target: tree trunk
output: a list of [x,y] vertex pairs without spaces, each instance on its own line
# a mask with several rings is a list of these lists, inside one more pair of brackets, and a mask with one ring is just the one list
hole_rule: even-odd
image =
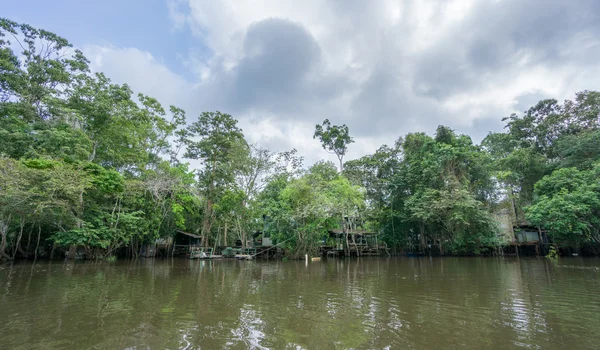
[[53,243],[53,244],[50,254],[50,260],[53,260],[54,253],[55,251],[56,243]]
[[27,242],[28,240],[27,247],[27,257],[30,254],[31,238],[32,233],[35,226],[35,222],[34,222],[28,234],[28,237]]
[[67,259],[75,259],[76,257],[76,247],[72,245],[73,246],[70,246],[67,252]]
[[352,241],[355,247],[355,252],[356,250],[357,257],[360,256],[360,255],[357,244],[356,243],[355,239],[355,235],[351,235],[352,237]]
[[228,246],[227,239],[227,234],[228,226],[226,221],[224,224],[224,246],[226,247]]
[[424,253],[426,247],[425,234],[424,226],[424,222],[422,221],[421,220],[419,230],[420,228],[420,241],[421,249]]
[[95,141],[93,144],[93,148],[88,160],[90,161],[88,162],[93,162],[95,158],[98,144],[99,143]]
[[22,241],[21,239],[21,244],[19,244],[17,248],[20,253],[21,253],[23,257],[28,258],[30,253],[29,246],[30,246],[31,236],[33,230],[35,226],[35,224],[34,222],[31,226],[31,227],[28,234],[28,238],[27,251],[23,250],[22,245]]
[[247,232],[246,232],[243,224],[244,220],[243,215],[241,220],[239,226],[240,224],[240,229],[243,242],[243,247],[246,248],[247,246]]
[[41,231],[41,227],[42,226],[38,225],[38,233],[37,242],[34,254],[34,262],[37,258],[37,255],[40,241]]
[[20,229],[18,237],[16,241],[14,249],[12,258],[14,259],[16,255],[17,251],[22,251],[22,249],[20,249],[20,244],[22,236],[25,223],[23,219],[21,219],[20,222]]
[[213,255],[216,254],[218,246],[218,245],[220,242],[220,226],[217,230],[217,236],[214,242],[214,244],[212,252]]
[[205,212],[203,217],[202,232],[201,234],[202,238],[202,245],[205,247],[209,246],[208,245],[208,233],[210,225],[210,218],[212,214],[212,200],[208,198],[206,206],[206,212]]
[[513,225],[519,225],[517,213],[515,200],[512,188],[511,186],[508,186],[508,193],[511,203],[511,208],[513,212],[514,220]]
[[246,244],[244,235],[240,221],[239,217],[237,217],[236,220],[238,231],[239,237],[241,241],[242,247],[242,248],[246,248]]
[[12,257],[8,255],[5,251],[7,244],[6,236],[7,234],[6,230],[4,228],[0,227],[1,232],[0,233],[1,238],[0,245],[0,260],[12,260]]
[[12,215],[9,215],[7,220],[6,221],[2,220],[0,220],[0,261],[3,260],[12,260],[12,259],[5,251],[7,244],[7,238],[8,230]]
[[213,158],[212,163],[211,176],[210,180],[209,191],[207,198],[206,212],[204,213],[203,220],[201,236],[202,236],[202,247],[209,247],[208,240],[208,236],[210,228],[210,221],[212,216],[213,202],[212,197],[214,193],[215,187],[214,182],[215,166],[215,161]]
[[28,257],[28,253],[24,251],[21,244],[20,243],[17,247],[18,252],[22,255],[22,257],[26,258]]
[[350,249],[349,245],[348,236],[345,219],[343,213],[342,216],[342,234],[343,232],[345,242],[344,247],[344,255],[349,257],[350,255]]

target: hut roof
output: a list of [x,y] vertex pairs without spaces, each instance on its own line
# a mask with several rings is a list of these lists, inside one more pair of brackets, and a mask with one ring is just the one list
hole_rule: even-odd
[[[362,230],[347,230],[346,232],[349,234],[371,235],[376,235],[376,233],[368,231]],[[343,234],[344,232],[343,230],[339,229],[329,230],[330,233],[339,234]]]
[[539,231],[542,232],[546,232],[546,230],[533,225],[521,224],[523,225],[516,225],[512,228],[515,230],[529,230],[537,232]]
[[194,234],[186,232],[180,230],[176,230],[176,232],[189,236],[193,238],[201,239],[201,236]]

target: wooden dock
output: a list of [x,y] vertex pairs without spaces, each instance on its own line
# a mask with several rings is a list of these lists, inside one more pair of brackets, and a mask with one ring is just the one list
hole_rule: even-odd
[[244,254],[237,254],[236,256],[235,254],[235,259],[240,260],[252,260],[253,258],[253,256],[252,255]]

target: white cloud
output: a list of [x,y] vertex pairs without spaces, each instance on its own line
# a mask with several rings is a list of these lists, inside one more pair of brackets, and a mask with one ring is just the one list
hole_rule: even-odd
[[93,71],[103,72],[114,81],[121,84],[126,83],[131,87],[134,92],[140,92],[156,98],[166,105],[174,104],[180,106],[192,106],[193,93],[194,85],[169,69],[161,62],[157,61],[150,53],[134,48],[127,48],[105,47],[93,45],[89,45],[82,48],[90,62],[90,66]]
[[94,68],[104,71],[117,81],[129,83],[133,89],[155,96],[166,104],[175,104],[187,109],[192,118],[201,111],[218,109],[236,116],[250,140],[280,150],[295,148],[311,163],[328,155],[312,137],[314,124],[328,118],[337,124],[348,123],[356,141],[349,149],[349,158],[359,157],[411,131],[433,132],[438,124],[446,124],[479,140],[490,129],[499,129],[501,118],[523,108],[524,101],[534,96],[562,99],[572,97],[576,91],[599,88],[597,62],[600,58],[600,12],[596,1],[590,0],[567,4],[559,0],[538,1],[506,0],[502,1],[442,0],[419,1],[271,0],[244,1],[234,0],[168,0],[169,16],[175,30],[190,30],[211,53],[183,52],[183,62],[193,74],[185,78],[173,72],[153,56],[134,48],[86,47]]

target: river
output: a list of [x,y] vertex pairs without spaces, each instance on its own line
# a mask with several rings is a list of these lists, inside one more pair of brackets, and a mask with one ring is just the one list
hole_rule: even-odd
[[288,261],[248,261],[144,260],[108,262],[54,262],[0,264],[0,349],[295,349],[478,349],[485,348],[596,349],[600,347],[600,258],[569,258],[553,261],[546,259],[486,258],[364,258],[351,260],[325,260],[320,262]]

